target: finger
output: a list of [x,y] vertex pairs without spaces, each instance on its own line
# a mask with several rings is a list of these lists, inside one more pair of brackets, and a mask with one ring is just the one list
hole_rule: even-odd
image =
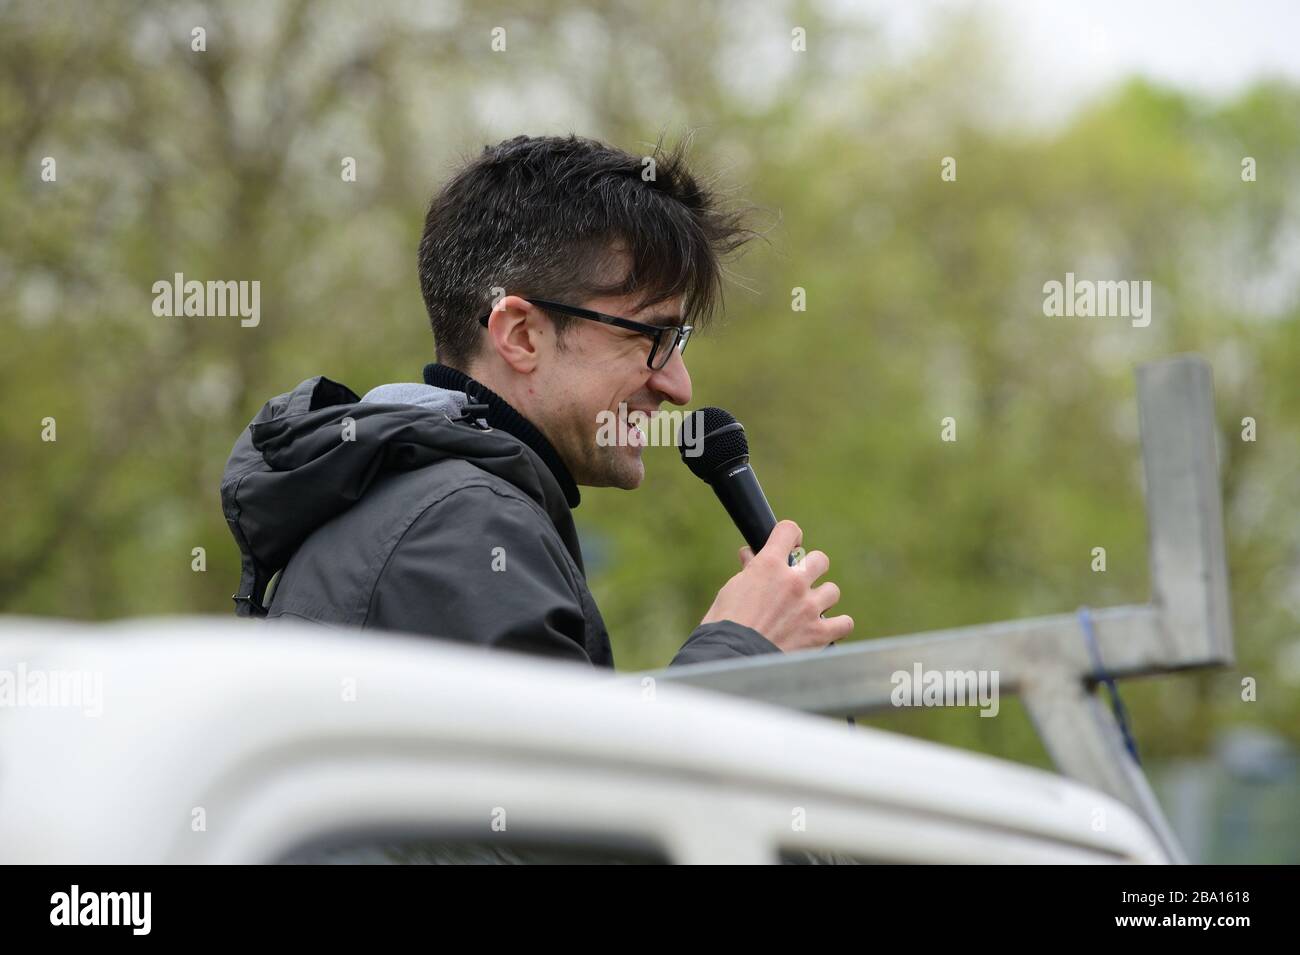
[[742,569],[748,565],[754,558],[753,550],[748,546],[743,546],[739,551],[739,558]]
[[837,603],[841,596],[840,588],[834,582],[827,582],[813,589],[812,593],[814,604],[820,613],[824,613]]
[[806,575],[810,583],[820,578],[829,570],[830,564],[829,557],[822,551],[812,551],[803,556],[802,560],[794,566]]
[[851,634],[854,628],[854,621],[850,615],[840,615],[835,617],[825,618],[823,626],[823,632],[829,635],[833,641]]
[[792,521],[784,520],[777,523],[760,552],[769,562],[778,560],[783,564],[787,563],[789,552],[799,545],[802,539],[802,530]]

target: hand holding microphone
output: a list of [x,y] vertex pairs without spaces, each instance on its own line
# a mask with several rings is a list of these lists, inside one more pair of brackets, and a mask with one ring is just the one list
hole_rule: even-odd
[[829,559],[822,551],[811,551],[797,562],[791,558],[802,541],[802,530],[792,521],[777,522],[749,463],[748,443],[742,426],[728,413],[715,407],[693,412],[684,424],[678,443],[683,460],[697,476],[711,485],[749,545],[741,550],[742,570],[724,585],[702,622],[706,623],[728,619],[752,628],[784,651],[825,647],[853,631],[851,616],[821,617],[841,599],[839,587],[831,582],[814,585],[829,569]]
[[832,581],[813,586],[829,570],[829,559],[822,551],[811,551],[798,564],[791,566],[788,561],[789,552],[800,544],[802,532],[793,521],[782,521],[777,524],[763,549],[746,562],[742,570],[723,586],[702,622],[729,619],[754,629],[784,651],[821,648],[849,634],[855,625],[848,614],[825,618],[820,616],[840,600],[840,589]]

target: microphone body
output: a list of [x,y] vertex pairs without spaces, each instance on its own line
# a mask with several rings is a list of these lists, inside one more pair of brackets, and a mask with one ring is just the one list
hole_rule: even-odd
[[[710,485],[752,551],[756,554],[764,547],[777,521],[750,463],[748,442],[742,425],[729,413],[719,408],[706,408],[691,413],[684,422],[678,445],[683,461],[695,475]],[[797,560],[793,552],[787,560],[792,567]]]
[[762,549],[775,526],[777,521],[754,471],[745,457],[717,471],[709,483],[751,550],[756,554]]

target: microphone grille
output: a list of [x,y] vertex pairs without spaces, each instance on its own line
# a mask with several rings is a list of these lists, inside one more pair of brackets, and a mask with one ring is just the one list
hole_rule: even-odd
[[749,453],[748,443],[743,427],[729,412],[717,407],[708,407],[691,412],[684,420],[678,437],[679,451],[684,462],[696,476],[708,483],[722,466]]

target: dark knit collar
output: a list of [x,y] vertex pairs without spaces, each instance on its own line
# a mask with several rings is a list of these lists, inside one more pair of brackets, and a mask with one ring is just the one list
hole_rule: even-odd
[[544,434],[500,396],[462,371],[435,362],[426,365],[422,374],[427,385],[466,393],[488,408],[485,418],[490,427],[504,431],[528,445],[545,463],[560,486],[570,508],[576,508],[580,502],[579,488],[559,455]]

